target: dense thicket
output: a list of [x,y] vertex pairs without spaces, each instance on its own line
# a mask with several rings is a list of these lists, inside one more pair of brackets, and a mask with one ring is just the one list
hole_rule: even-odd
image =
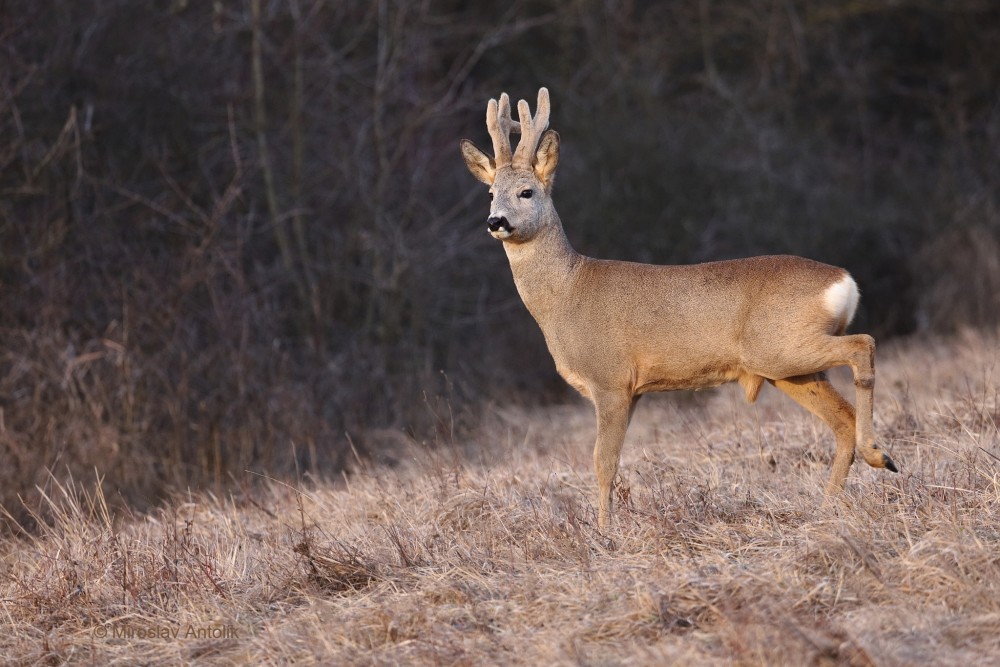
[[456,146],[462,136],[486,144],[484,101],[503,90],[532,100],[539,84],[549,86],[564,148],[555,198],[572,243],[587,254],[655,262],[686,262],[770,252],[794,252],[843,265],[854,273],[865,292],[860,327],[882,336],[996,323],[1000,288],[1000,58],[1000,9],[987,0],[826,2],[816,0],[649,2],[522,1],[494,6],[444,0],[228,0],[221,2],[98,0],[7,2],[0,38],[0,502],[9,508],[53,473],[100,474],[130,502],[148,501],[166,486],[223,485],[251,470],[281,475],[297,470],[338,471],[354,456],[384,452],[399,428],[423,438],[449,437],[482,402],[532,402],[561,396],[562,388],[533,323],[517,299],[501,249],[483,231],[487,194],[464,170]]

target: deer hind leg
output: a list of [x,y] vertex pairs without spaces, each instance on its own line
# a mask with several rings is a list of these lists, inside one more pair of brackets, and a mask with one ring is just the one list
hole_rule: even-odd
[[602,528],[609,527],[612,508],[612,490],[615,477],[618,471],[620,455],[628,425],[637,400],[627,393],[621,392],[606,392],[592,391],[597,419],[597,435],[594,452],[594,462],[598,484],[598,525]]
[[893,460],[875,444],[873,425],[873,395],[875,378],[874,368],[875,343],[873,337],[863,334],[849,336],[837,337],[847,349],[846,359],[853,371],[856,394],[856,447],[868,464],[876,468],[885,468],[893,472],[899,472]]
[[827,379],[824,372],[775,380],[769,380],[772,384],[829,426],[836,438],[836,450],[829,480],[826,489],[827,493],[834,494],[843,490],[849,470],[854,460],[856,440],[856,419],[854,407],[838,393]]
[[[794,378],[798,376],[809,376],[837,366],[850,366],[853,372],[856,393],[855,416],[855,448],[869,465],[876,468],[886,468],[894,472],[899,471],[892,459],[875,444],[873,425],[874,360],[875,344],[871,336],[860,334],[847,336],[822,335],[789,339],[784,346],[775,350],[749,350],[759,362],[755,367],[747,366],[750,371],[775,381],[782,378]],[[844,457],[840,457],[837,465],[849,467]]]

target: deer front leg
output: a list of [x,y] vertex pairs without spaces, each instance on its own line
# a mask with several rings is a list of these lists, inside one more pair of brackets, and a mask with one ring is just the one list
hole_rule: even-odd
[[608,527],[611,519],[612,505],[612,486],[618,470],[620,454],[635,401],[628,392],[600,392],[594,391],[593,396],[597,420],[597,434],[594,452],[594,461],[598,485],[598,525],[602,528]]

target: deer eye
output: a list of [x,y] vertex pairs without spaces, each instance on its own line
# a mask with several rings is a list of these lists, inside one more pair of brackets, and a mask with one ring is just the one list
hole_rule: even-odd
[[522,190],[519,194],[519,197],[522,198],[528,199],[532,197],[533,193],[534,192],[530,189],[524,189],[526,190]]

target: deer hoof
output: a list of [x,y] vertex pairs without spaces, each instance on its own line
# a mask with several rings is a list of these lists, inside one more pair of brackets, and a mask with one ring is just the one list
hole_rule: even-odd
[[897,473],[900,471],[895,463],[887,454],[883,453],[882,455],[883,459],[883,464],[884,468],[892,472]]

